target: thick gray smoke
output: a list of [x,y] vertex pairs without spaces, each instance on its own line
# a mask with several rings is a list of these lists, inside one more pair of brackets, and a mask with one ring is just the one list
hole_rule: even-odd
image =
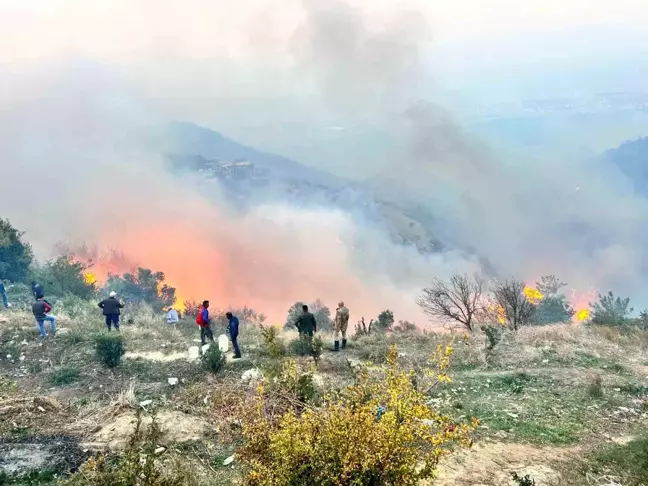
[[[331,306],[343,298],[357,317],[374,315],[389,306],[399,318],[422,321],[413,298],[430,277],[482,270],[479,261],[487,260],[497,273],[532,280],[553,272],[580,289],[614,287],[626,292],[644,288],[642,239],[646,227],[644,202],[627,196],[594,168],[582,164],[527,160],[505,164],[481,142],[468,136],[448,112],[428,99],[433,87],[434,66],[429,65],[427,54],[433,33],[425,16],[414,4],[390,3],[377,10],[367,3],[306,0],[287,4],[281,19],[245,1],[235,22],[228,22],[223,5],[201,5],[201,16],[213,18],[215,25],[197,37],[189,20],[160,39],[151,34],[149,51],[138,44],[135,58],[120,58],[123,52],[108,54],[91,42],[80,61],[72,47],[32,63],[6,62],[0,80],[0,167],[1,213],[24,230],[43,258],[61,241],[118,249],[132,262],[165,272],[181,297],[191,299],[211,298],[223,306],[249,304],[279,320],[293,301],[322,298]],[[274,199],[241,215],[213,183],[170,175],[164,165],[162,144],[151,135],[157,127],[176,119],[203,123],[214,129],[280,123],[302,123],[381,126],[391,137],[381,167],[370,166],[363,154],[372,148],[358,143],[346,160],[356,174],[380,174],[365,184],[398,207],[420,208],[451,249],[441,254],[422,255],[412,246],[395,244],[384,227],[328,204],[301,206]],[[234,42],[232,23],[247,42]],[[168,59],[160,59],[164,46],[171,45]]]
[[484,143],[467,134],[441,106],[425,99],[425,89],[433,85],[434,68],[430,69],[424,58],[431,33],[423,15],[410,11],[399,12],[372,31],[361,11],[345,3],[306,1],[307,22],[301,30],[309,34],[301,38],[299,57],[312,61],[327,106],[342,112],[362,107],[361,113],[370,113],[376,122],[385,124],[396,141],[377,185],[389,196],[402,202],[417,203],[427,207],[438,217],[438,231],[449,236],[452,241],[486,258],[500,275],[513,275],[531,282],[545,274],[556,273],[578,289],[615,289],[647,303],[642,297],[648,278],[644,268],[645,253],[642,243],[648,231],[648,202],[635,196],[619,175],[593,162],[570,160],[536,160],[531,154],[522,160],[504,161]]

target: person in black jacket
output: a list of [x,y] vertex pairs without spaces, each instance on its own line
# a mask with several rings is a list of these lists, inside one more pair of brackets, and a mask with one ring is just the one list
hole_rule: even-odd
[[235,316],[230,312],[226,312],[226,318],[228,319],[228,323],[227,330],[230,336],[234,350],[234,359],[241,359],[241,352],[237,341],[239,333],[239,321],[237,316]]
[[37,283],[34,281],[31,282],[32,291],[34,298],[37,300],[43,297],[44,297],[43,289],[42,289],[41,285]]
[[125,305],[116,298],[117,292],[111,291],[108,298],[101,301],[98,305],[103,311],[103,315],[105,316],[105,320],[109,331],[111,330],[111,324],[114,325],[115,330],[119,330],[119,322],[120,310]]
[[313,314],[309,312],[309,309],[307,305],[302,305],[302,313],[297,319],[295,323],[301,337],[304,338],[312,339],[314,333],[317,332],[317,327],[315,318]]

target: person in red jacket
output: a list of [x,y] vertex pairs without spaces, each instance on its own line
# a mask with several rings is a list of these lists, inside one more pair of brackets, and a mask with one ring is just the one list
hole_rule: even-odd
[[206,339],[209,338],[213,343],[214,341],[213,334],[210,325],[210,318],[208,309],[209,307],[209,301],[204,301],[199,310],[196,317],[196,322],[200,328],[201,332],[201,339],[202,345],[206,345]]
[[43,295],[40,295],[32,305],[32,310],[40,331],[41,337],[47,337],[44,324],[45,320],[50,322],[50,333],[56,333],[56,318],[48,313],[52,311],[52,306],[45,300]]

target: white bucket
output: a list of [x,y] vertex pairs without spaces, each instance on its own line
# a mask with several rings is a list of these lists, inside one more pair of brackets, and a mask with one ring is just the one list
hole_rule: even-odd
[[221,334],[218,338],[218,345],[221,352],[227,352],[229,348],[229,341],[228,337],[224,334]]

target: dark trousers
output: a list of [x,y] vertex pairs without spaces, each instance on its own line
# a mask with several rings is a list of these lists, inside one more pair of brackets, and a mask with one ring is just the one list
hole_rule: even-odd
[[1,292],[0,294],[2,298],[2,302],[5,308],[7,308],[9,307],[6,292]]
[[241,354],[239,346],[237,341],[238,337],[238,335],[231,335],[232,344],[234,349],[234,356],[237,357],[241,357]]
[[206,340],[207,338],[213,342],[214,342],[213,334],[211,328],[208,326],[200,326],[201,332],[201,341],[204,346],[206,344]]
[[111,331],[111,323],[117,331],[118,329],[119,331],[119,318],[120,316],[116,314],[111,314],[113,315],[106,315],[105,318],[106,325],[109,331],[110,329]]

